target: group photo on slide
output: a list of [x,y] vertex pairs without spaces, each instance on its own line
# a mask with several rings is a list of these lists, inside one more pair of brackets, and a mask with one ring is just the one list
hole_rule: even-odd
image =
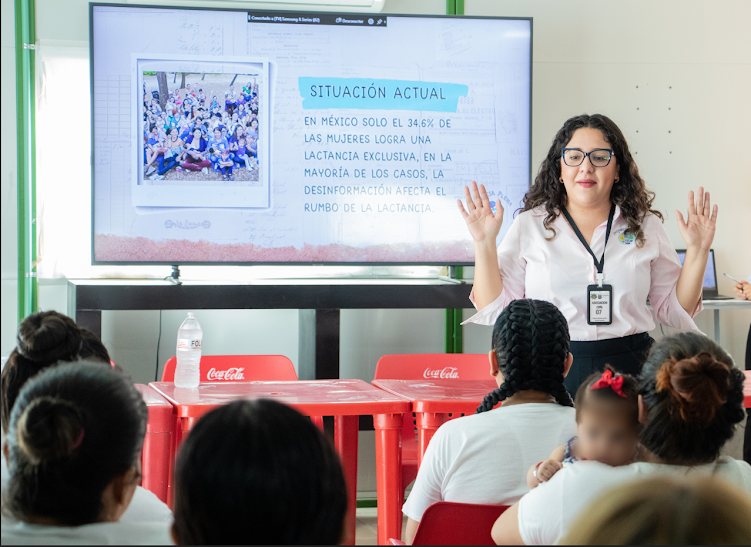
[[151,71],[143,72],[143,184],[174,185],[210,185],[259,186],[259,171],[262,167],[258,157],[258,146],[260,126],[258,115],[261,98],[257,74],[197,74]]

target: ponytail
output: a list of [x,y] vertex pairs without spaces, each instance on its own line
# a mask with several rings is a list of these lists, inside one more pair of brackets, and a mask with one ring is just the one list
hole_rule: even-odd
[[18,446],[31,466],[38,466],[42,464],[70,457],[82,444],[84,433],[83,419],[79,410],[73,402],[46,396],[42,396],[32,401],[25,409],[19,418],[16,427],[16,438]]
[[676,409],[681,418],[685,422],[695,422],[702,425],[711,423],[719,410],[727,401],[729,388],[730,370],[727,365],[717,360],[708,352],[703,352],[691,358],[685,358],[679,361],[672,357],[663,364],[656,375],[656,392],[666,391],[669,395],[672,407]]
[[86,359],[110,364],[110,357],[106,349],[98,338],[88,330],[79,328],[70,318],[53,310],[29,315],[19,326],[17,337],[17,347],[13,349],[3,370],[0,380],[0,391],[2,395],[0,405],[0,419],[4,433],[8,433],[11,411],[20,391],[27,381],[43,370],[59,363]]
[[666,462],[689,465],[712,462],[719,456],[722,446],[734,435],[736,426],[745,416],[743,405],[744,374],[735,367],[729,354],[713,341],[702,334],[691,332],[683,332],[663,339],[653,347],[640,375],[639,392],[647,409],[647,417],[641,433],[641,442],[644,447]]
[[488,411],[500,402],[520,391],[533,390],[547,393],[554,397],[557,403],[563,406],[573,407],[573,401],[563,385],[564,363],[569,353],[570,341],[567,321],[558,309],[550,302],[528,299],[514,300],[505,308],[495,323],[492,340],[500,371],[504,377],[503,384],[486,396],[483,402],[477,409],[477,413]]
[[30,315],[20,324],[17,336],[17,352],[26,359],[36,363],[41,367],[48,366],[60,360],[71,361],[76,359],[82,345],[82,337],[78,328],[73,320],[69,317],[54,311],[48,311]]

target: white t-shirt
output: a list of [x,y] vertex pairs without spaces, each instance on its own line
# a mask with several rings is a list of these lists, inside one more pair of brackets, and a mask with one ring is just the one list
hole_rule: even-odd
[[414,521],[420,521],[423,513],[431,504],[440,501],[487,504],[513,504],[528,491],[526,476],[529,467],[549,457],[552,451],[576,434],[575,409],[555,404],[529,403],[497,408],[491,411],[451,420],[439,428],[429,444],[412,490],[402,512]]
[[[110,543],[126,543],[129,527],[144,526],[144,530],[152,530],[157,532],[153,540],[147,538],[145,543],[158,542],[162,534],[161,530],[166,530],[168,535],[174,517],[169,507],[164,503],[152,492],[141,487],[137,486],[131,502],[118,523],[104,523],[90,526],[109,526],[114,532]],[[2,544],[6,543],[6,529],[13,530],[12,535],[20,538],[39,537],[39,543],[48,543],[49,539],[44,535],[46,529],[55,527],[28,525],[20,523],[8,515],[2,514]],[[89,534],[82,526],[63,530],[84,530],[80,542],[99,543],[102,532],[97,527]],[[4,454],[0,460],[0,488],[4,491],[10,478],[6,460]],[[136,533],[130,543],[139,543],[139,538],[143,536]],[[120,530],[124,534],[123,538],[119,538]],[[113,526],[121,523],[125,526]],[[67,533],[65,537],[74,537]],[[86,539],[90,534],[91,540]]]
[[169,524],[154,522],[142,523],[124,522],[91,524],[75,527],[49,526],[25,523],[16,521],[10,523],[3,520],[0,535],[0,539],[3,545],[173,545]]
[[635,463],[627,466],[613,467],[594,461],[578,461],[572,464],[567,464],[549,481],[540,485],[520,499],[518,510],[519,531],[525,545],[553,545],[559,541],[579,514],[607,490],[627,482],[646,478],[651,475],[674,477],[696,477],[716,474],[751,495],[751,467],[748,463],[723,456],[713,463],[693,467],[650,463]]

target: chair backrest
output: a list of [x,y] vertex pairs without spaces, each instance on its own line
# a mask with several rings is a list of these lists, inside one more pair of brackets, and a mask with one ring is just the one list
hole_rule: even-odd
[[489,378],[490,372],[489,362],[487,354],[402,354],[398,355],[385,355],[378,360],[374,379],[404,380],[425,379],[463,379],[472,380]]
[[472,504],[445,502],[441,501],[433,504],[424,512],[414,538],[413,545],[495,545],[490,533],[497,518],[510,506]]
[[[298,379],[293,364],[286,356],[278,355],[224,355],[220,356],[202,356],[200,363],[200,382],[259,381],[294,381]],[[161,381],[173,382],[174,378],[176,365],[176,357],[172,357],[166,362]]]
[[[425,379],[489,379],[489,363],[487,354],[395,354],[382,356],[377,363],[374,379],[414,380]],[[404,419],[402,435],[405,446],[409,443],[416,446],[416,436],[414,419]],[[456,415],[451,418],[460,417]]]

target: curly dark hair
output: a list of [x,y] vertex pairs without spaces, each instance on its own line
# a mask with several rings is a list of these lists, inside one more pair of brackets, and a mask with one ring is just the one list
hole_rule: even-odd
[[641,433],[641,443],[645,448],[669,463],[691,465],[708,463],[717,459],[724,444],[734,435],[736,425],[745,418],[743,403],[744,373],[734,367],[732,357],[715,342],[698,332],[683,332],[663,339],[653,347],[640,375],[639,391],[648,410],[647,420]]
[[492,336],[493,348],[496,354],[499,368],[505,379],[502,385],[487,395],[477,411],[479,413],[491,410],[498,403],[520,391],[529,390],[540,391],[552,395],[558,404],[571,407],[575,405],[564,386],[564,363],[569,353],[570,341],[567,321],[558,308],[549,302],[529,299],[520,299],[513,301],[505,308],[496,321]]
[[642,247],[646,240],[640,224],[645,215],[650,212],[662,220],[663,216],[659,211],[651,209],[656,194],[648,189],[631,154],[623,133],[611,119],[601,114],[582,114],[568,119],[557,133],[549,150],[536,175],[534,183],[523,199],[524,205],[521,211],[527,211],[543,205],[547,213],[544,222],[545,228],[552,232],[551,241],[556,235],[555,229],[550,226],[567,202],[567,193],[564,185],[560,183],[562,152],[572,138],[575,131],[581,128],[593,128],[601,131],[605,139],[613,149],[618,168],[618,183],[613,185],[611,193],[611,201],[620,207],[621,213],[628,224],[627,233],[635,236],[637,246]]

